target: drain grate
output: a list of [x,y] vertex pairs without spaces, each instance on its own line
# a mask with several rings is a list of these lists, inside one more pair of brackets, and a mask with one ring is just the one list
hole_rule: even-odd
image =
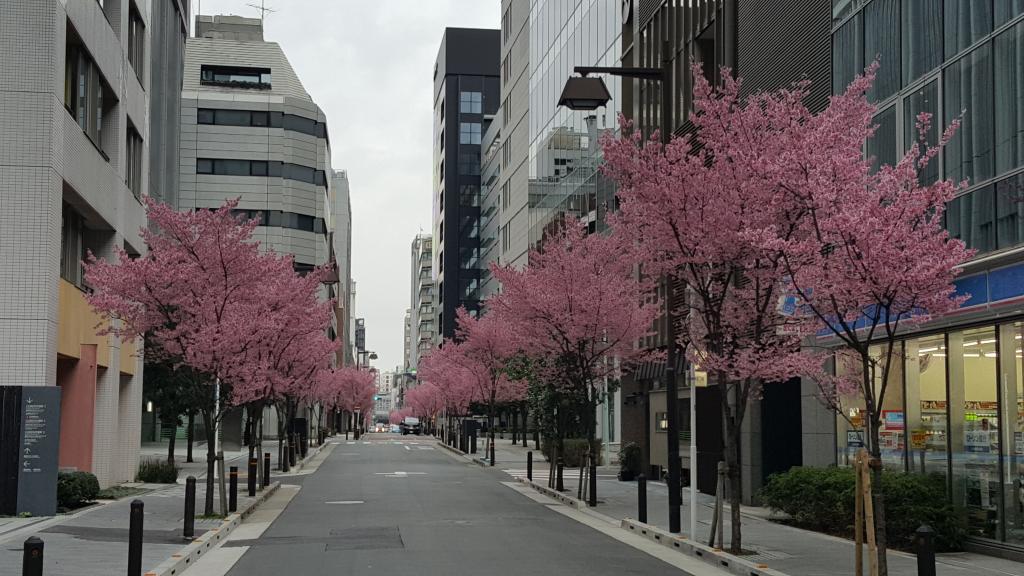
[[764,562],[776,560],[785,560],[793,557],[792,555],[785,552],[765,549],[757,549],[754,554],[740,556],[742,559],[754,562]]

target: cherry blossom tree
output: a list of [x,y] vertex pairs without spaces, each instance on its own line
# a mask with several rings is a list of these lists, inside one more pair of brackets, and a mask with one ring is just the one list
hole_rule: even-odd
[[446,425],[442,427],[443,440],[451,443],[453,432],[455,417],[467,414],[471,403],[482,401],[478,394],[480,389],[476,383],[476,375],[464,367],[466,363],[460,356],[457,346],[449,345],[433,348],[419,360],[418,372],[419,387],[430,384],[436,388],[441,400],[446,421]]
[[[492,274],[501,283],[502,291],[487,302],[488,315],[509,326],[516,333],[523,351],[547,360],[537,365],[545,366],[550,380],[560,386],[585,397],[587,407],[582,415],[588,437],[591,467],[596,466],[598,459],[595,440],[597,406],[605,400],[601,387],[605,378],[617,380],[620,366],[628,365],[645,354],[636,344],[640,338],[648,334],[658,313],[658,304],[650,297],[647,283],[638,279],[631,260],[623,257],[623,248],[618,236],[587,233],[582,221],[569,219],[536,250],[532,251],[526,269],[492,266]],[[592,481],[590,499],[592,505],[597,501]]]
[[442,392],[439,387],[431,382],[424,382],[409,390],[405,394],[405,403],[407,407],[411,408],[413,412],[429,423],[430,429],[432,432],[434,423],[438,415],[443,409],[445,404]]
[[950,238],[942,223],[946,205],[963,185],[948,181],[922,182],[922,172],[956,132],[958,121],[948,126],[934,146],[926,142],[932,118],[924,112],[916,118],[919,138],[896,164],[873,168],[874,159],[861,156],[862,143],[873,136],[875,106],[865,99],[877,66],[872,66],[841,95],[833,98],[828,111],[807,120],[805,131],[777,144],[783,152],[779,161],[787,164],[789,172],[783,201],[802,207],[802,216],[794,233],[783,235],[772,229],[759,231],[764,248],[777,253],[787,276],[786,290],[795,301],[795,315],[811,322],[820,335],[830,337],[844,346],[837,354],[837,377],[821,379],[823,397],[842,417],[848,417],[843,398],[855,398],[855,408],[863,413],[868,448],[873,460],[873,494],[880,573],[887,573],[884,504],[881,493],[880,431],[883,407],[894,366],[904,358],[897,346],[900,332],[957,309],[968,297],[956,295],[953,282],[963,262],[974,254],[962,241]]
[[[94,309],[113,318],[108,331],[120,335],[144,335],[156,345],[152,349],[173,362],[189,366],[195,373],[208,375],[229,400],[231,393],[244,398],[264,378],[263,363],[258,360],[263,335],[268,334],[275,314],[291,297],[274,290],[294,275],[291,260],[263,250],[251,239],[256,221],[241,222],[231,213],[237,202],[231,201],[218,209],[181,212],[147,198],[146,209],[151,228],[140,230],[148,252],[136,259],[119,249],[115,263],[87,256],[86,279],[95,291],[87,297]],[[203,411],[208,438],[207,513],[212,514],[216,427],[226,403],[218,400],[215,409]]]

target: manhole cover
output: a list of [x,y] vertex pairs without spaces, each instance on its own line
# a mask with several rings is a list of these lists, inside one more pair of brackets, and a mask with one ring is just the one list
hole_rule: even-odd
[[332,529],[327,536],[290,536],[264,537],[248,540],[230,540],[223,545],[226,547],[302,545],[324,545],[324,551],[373,550],[404,548],[404,543],[401,537],[398,527],[370,527],[361,528]]

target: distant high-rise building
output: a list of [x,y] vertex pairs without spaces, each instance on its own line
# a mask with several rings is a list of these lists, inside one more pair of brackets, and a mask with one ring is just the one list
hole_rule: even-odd
[[480,248],[480,190],[481,146],[486,117],[495,115],[498,108],[499,92],[500,30],[446,28],[434,66],[434,129],[433,236],[434,262],[433,273],[437,283],[437,329],[439,336],[450,337],[455,333],[455,311],[463,306],[474,315],[479,311],[481,271]]
[[327,206],[329,215],[328,224],[331,242],[330,246],[338,276],[337,291],[331,296],[336,299],[335,318],[337,334],[342,343],[342,348],[339,352],[339,359],[343,365],[353,365],[355,361],[353,343],[351,335],[352,310],[350,310],[350,294],[354,291],[351,275],[352,219],[349,180],[346,170],[334,170],[331,177],[330,198]]
[[433,240],[430,235],[418,234],[411,243],[411,276],[409,322],[409,351],[407,372],[413,373],[417,370],[419,359],[439,341],[436,319],[436,284],[433,277]]

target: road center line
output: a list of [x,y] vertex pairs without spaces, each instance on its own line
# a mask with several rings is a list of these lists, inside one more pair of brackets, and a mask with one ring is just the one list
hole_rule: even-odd
[[365,502],[361,500],[347,500],[345,501],[326,501],[325,504],[338,505],[347,505],[360,504],[364,504]]

